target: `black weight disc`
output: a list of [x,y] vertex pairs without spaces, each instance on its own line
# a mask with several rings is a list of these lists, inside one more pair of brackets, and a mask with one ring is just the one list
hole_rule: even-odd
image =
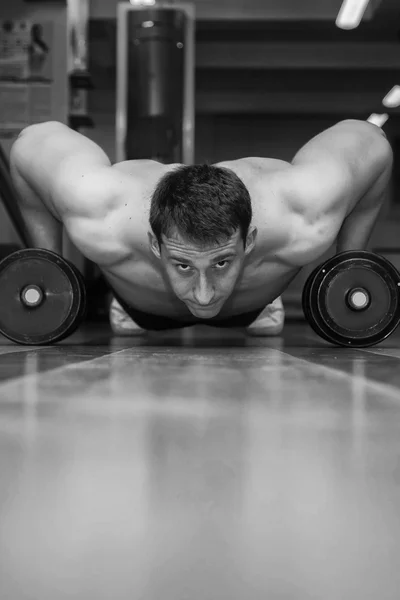
[[71,335],[75,332],[85,319],[87,314],[87,295],[86,284],[83,276],[78,268],[72,262],[68,261],[69,264],[73,270],[79,282],[81,290],[81,297],[82,301],[80,307],[77,317],[73,325],[66,335],[62,339]]
[[310,274],[307,279],[304,286],[302,294],[302,307],[304,315],[307,321],[315,333],[327,341],[330,341],[316,325],[312,315],[310,299],[309,298],[311,287],[313,285],[314,279],[321,267],[319,264]]
[[320,268],[319,264],[310,274],[307,279],[305,283],[303,288],[302,299],[302,306],[305,317],[308,321],[310,314],[310,304],[308,300],[311,287],[316,274]]
[[[400,275],[393,265],[382,256],[363,251],[352,251],[339,254],[329,259],[313,272],[303,291],[303,308],[310,326],[322,337],[331,343],[343,346],[364,347],[371,346],[381,342],[395,330],[400,321],[400,304],[399,297]],[[361,290],[361,298],[364,292],[368,301],[363,308],[357,309],[352,306],[349,297],[355,290]]]
[[[27,345],[42,345],[54,343],[67,337],[79,325],[85,305],[85,290],[81,280],[70,263],[55,253],[41,249],[25,249],[14,253],[0,262],[0,332],[16,343]],[[28,305],[22,300],[26,289],[34,290],[30,295],[34,299],[37,287],[42,293],[42,298],[37,306]]]

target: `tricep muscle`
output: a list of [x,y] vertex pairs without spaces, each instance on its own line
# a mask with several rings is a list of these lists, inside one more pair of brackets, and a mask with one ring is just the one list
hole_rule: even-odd
[[48,209],[57,214],[69,209],[85,211],[85,203],[81,191],[86,179],[107,169],[111,166],[108,158],[101,148],[84,136],[57,122],[50,122],[27,127],[21,134],[13,146],[11,153],[11,170],[15,177],[22,177]]
[[337,124],[314,138],[299,151],[292,162],[293,167],[288,177],[293,197],[297,198],[300,206],[311,219],[318,218],[319,214],[331,211],[343,213],[343,218],[367,192],[381,174],[391,160],[391,147],[379,128],[364,121],[348,120]]
[[[298,265],[304,265],[316,259],[333,244],[346,218],[359,204],[362,214],[369,199],[368,191],[373,188],[384,171],[391,167],[392,154],[390,145],[376,126],[360,121],[344,121],[314,138],[299,151],[292,162],[292,168],[286,172],[285,193],[292,217],[292,240],[287,250],[287,259]],[[371,196],[370,203],[376,203],[368,209],[379,211],[380,199]]]

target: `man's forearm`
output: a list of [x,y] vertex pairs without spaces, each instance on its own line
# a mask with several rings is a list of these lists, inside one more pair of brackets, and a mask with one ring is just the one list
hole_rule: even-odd
[[11,162],[11,174],[14,186],[17,193],[16,201],[23,218],[26,228],[32,240],[34,247],[47,249],[62,254],[62,238],[63,228],[62,224],[48,209],[36,193],[19,173],[15,164]]
[[359,201],[352,211],[345,220],[337,238],[337,252],[341,252],[351,250],[362,250],[366,249],[374,228],[378,220],[380,212],[388,197],[389,186],[392,169],[392,162],[390,157],[388,157],[387,164],[375,182],[368,191]]
[[363,250],[367,249],[368,244],[379,215],[379,210],[378,213],[370,211],[363,213],[359,213],[355,212],[350,214],[344,222],[337,238],[337,253],[352,250]]

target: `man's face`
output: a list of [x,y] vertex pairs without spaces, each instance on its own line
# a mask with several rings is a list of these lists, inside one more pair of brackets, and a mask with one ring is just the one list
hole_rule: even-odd
[[240,232],[236,232],[228,241],[216,246],[208,247],[200,246],[185,241],[178,233],[170,237],[162,237],[162,243],[160,248],[154,235],[150,233],[151,246],[154,253],[159,259],[175,294],[189,309],[194,316],[204,319],[211,318],[217,315],[232,292],[244,266],[245,258],[255,246],[256,229],[252,228],[249,232],[246,242],[246,248],[243,247],[243,242]]

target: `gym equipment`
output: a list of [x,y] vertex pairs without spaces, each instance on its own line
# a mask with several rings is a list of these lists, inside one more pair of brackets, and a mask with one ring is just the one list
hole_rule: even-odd
[[11,178],[9,162],[0,144],[0,195],[9,216],[22,242],[28,249],[19,250],[0,257],[0,332],[13,341],[20,344],[35,345],[50,344],[61,340],[72,334],[81,323],[86,315],[86,293],[84,280],[79,270],[71,263],[55,253],[41,249],[28,248],[33,244],[17,202],[17,194]]
[[116,162],[132,159],[155,159],[161,162],[192,164],[194,160],[194,103],[195,7],[194,2],[177,2],[168,0],[160,5],[146,6],[140,3],[119,2],[117,16],[117,87],[116,110]]
[[86,293],[84,280],[78,269],[71,263],[53,252],[41,249],[22,249],[8,256],[0,262],[0,333],[16,343],[26,345],[46,345],[60,341],[71,335],[83,321],[86,311]]
[[348,251],[336,255],[317,267],[310,275],[303,289],[302,304],[306,319],[315,332],[321,337],[332,344],[349,347],[367,347],[380,343],[395,331],[400,321],[400,274],[393,265],[382,256],[365,251]]

